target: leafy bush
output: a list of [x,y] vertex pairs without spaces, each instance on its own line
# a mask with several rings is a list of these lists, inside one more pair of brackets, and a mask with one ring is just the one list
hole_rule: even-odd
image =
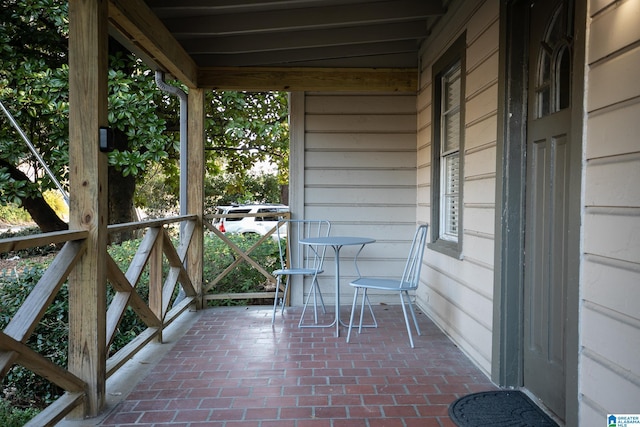
[[17,205],[13,203],[10,203],[5,205],[0,205],[0,219],[10,224],[22,224],[27,223],[31,221],[31,217],[27,211]]
[[[58,293],[31,335],[26,344],[58,365],[66,366],[68,357],[68,322],[67,318],[68,306],[68,291],[65,284]],[[26,408],[32,407],[40,408],[52,401],[60,395],[62,390],[47,380],[18,365],[14,365],[3,381],[3,398],[12,402],[13,407]],[[15,280],[3,280],[0,284],[0,293],[3,303],[3,308],[0,318],[0,323],[3,329],[9,322],[15,313],[32,290],[46,269],[46,265],[26,265],[21,268],[21,272],[16,276]]]
[[[127,344],[148,327],[139,318],[133,309],[129,306],[125,311],[113,340],[110,350],[110,356]],[[122,271],[126,271],[132,260],[142,239],[136,239],[123,242],[117,245],[112,245],[107,249],[110,255]],[[149,281],[148,266],[143,272],[138,283],[135,287],[136,291],[144,301],[148,301],[149,288],[148,285]],[[107,303],[109,304],[114,295],[112,288],[108,287]],[[166,275],[169,266],[164,265],[164,274]]]
[[[229,293],[259,292],[264,291],[267,284],[266,278],[246,262],[242,261],[209,292],[214,294]],[[204,257],[203,280],[205,284],[211,282],[234,261],[238,255],[221,240],[211,233],[204,241]],[[272,271],[277,268],[279,261],[277,242],[272,239],[267,239],[250,254],[251,258],[268,271]],[[245,252],[261,237],[255,234],[228,234],[228,238]],[[211,305],[245,305],[247,300],[213,300]]]
[[39,412],[35,409],[30,408],[22,409],[13,407],[8,403],[6,401],[0,400],[0,425],[7,427],[20,427],[27,423],[32,418]]

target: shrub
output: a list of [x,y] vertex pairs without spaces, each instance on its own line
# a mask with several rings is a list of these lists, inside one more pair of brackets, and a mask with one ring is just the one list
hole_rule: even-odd
[[27,223],[31,221],[31,217],[27,211],[17,205],[13,203],[11,203],[4,205],[0,205],[0,219],[5,222],[12,224],[22,224]]
[[[68,292],[65,284],[58,293],[31,335],[26,343],[29,347],[48,358],[54,363],[63,366],[67,366],[68,332],[68,323],[67,319],[68,305]],[[25,408],[31,407],[40,408],[49,403],[59,396],[62,390],[54,384],[19,365],[14,365],[4,379],[3,386],[3,398],[10,401],[14,407]],[[0,318],[2,329],[6,326],[40,278],[46,269],[46,265],[25,265],[13,280],[4,280],[0,285],[0,291],[3,304],[3,308]]]
[[21,427],[37,414],[37,410],[30,408],[22,409],[13,407],[3,400],[0,400],[0,425],[7,427]]
[[[267,284],[266,278],[246,262],[242,261],[209,292],[214,294],[227,293],[239,293],[264,291]],[[211,282],[235,260],[237,256],[223,241],[211,233],[204,241],[204,257],[203,280],[205,284]],[[272,271],[277,268],[279,260],[277,243],[272,239],[267,239],[249,255],[267,271]],[[230,234],[226,236],[243,251],[247,250],[261,237],[255,234]],[[246,305],[248,300],[213,300],[211,305]]]

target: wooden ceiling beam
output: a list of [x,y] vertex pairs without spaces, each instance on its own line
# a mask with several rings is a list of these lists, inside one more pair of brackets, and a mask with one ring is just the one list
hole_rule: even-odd
[[220,90],[236,90],[259,91],[271,90],[278,91],[387,91],[416,93],[418,85],[418,70],[414,68],[406,69],[330,68],[280,68],[258,67],[209,67],[200,69],[198,80],[201,88]]
[[113,29],[120,33],[122,37],[116,37],[128,48],[134,52],[140,52],[141,56],[154,62],[159,68],[171,74],[183,83],[190,87],[198,87],[198,76],[197,65],[158,18],[147,6],[143,0],[108,0],[109,22]]

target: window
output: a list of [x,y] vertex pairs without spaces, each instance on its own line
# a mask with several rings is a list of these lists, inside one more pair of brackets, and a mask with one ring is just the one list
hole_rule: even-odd
[[464,136],[464,68],[465,36],[463,34],[433,66],[433,109],[432,127],[433,131],[432,146],[432,231],[430,248],[457,257],[461,257],[462,239],[462,187],[461,183],[463,159],[462,159]]
[[536,118],[541,118],[570,107],[571,70],[572,36],[573,30],[567,21],[564,8],[560,4],[554,13],[550,24],[539,47],[535,93],[535,112]]

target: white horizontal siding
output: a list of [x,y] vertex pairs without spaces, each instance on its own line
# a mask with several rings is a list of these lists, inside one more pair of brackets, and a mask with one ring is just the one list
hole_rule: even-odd
[[624,414],[636,414],[638,403],[638,387],[637,378],[628,377],[629,372],[626,368],[614,365],[608,360],[593,352],[589,349],[584,349],[581,361],[581,370],[580,377],[583,383],[590,386],[590,393],[580,397],[598,409],[598,417],[588,416],[586,405],[581,405],[580,427],[595,427],[602,426],[607,414],[611,413]]
[[476,231],[484,234],[493,236],[495,227],[495,209],[494,205],[487,204],[485,205],[476,205],[465,203],[465,221],[471,224],[474,224]]
[[623,104],[617,104],[614,106],[589,115],[587,130],[587,139],[589,142],[586,148],[586,154],[587,158],[592,159],[603,157],[609,157],[636,152],[637,148],[638,135],[640,135],[640,102],[636,99],[631,102]]
[[640,85],[637,84],[638,77],[637,68],[640,63],[640,46],[635,46],[618,54],[594,64],[589,71],[589,82],[588,111],[593,111],[602,108],[640,96]]
[[470,124],[466,127],[465,134],[465,149],[469,150],[490,145],[495,145],[497,140],[497,115],[491,115],[483,119]]
[[418,99],[418,156],[421,167],[418,174],[419,221],[430,221],[432,102],[431,66],[455,39],[466,30],[465,127],[463,169],[464,173],[462,214],[463,228],[463,259],[459,260],[433,251],[427,251],[423,281],[417,295],[419,304],[454,341],[488,374],[491,368],[493,301],[493,275],[496,156],[499,24],[499,1],[492,0],[483,2],[459,2],[452,6],[453,15],[439,27],[432,38],[427,40],[422,61],[420,93]]
[[337,115],[325,114],[319,115],[307,116],[306,125],[307,129],[313,129],[313,132],[323,132],[327,133],[346,132],[391,134],[405,132],[412,128],[414,132],[416,127],[415,117],[410,115],[358,114],[341,114]]
[[[591,254],[628,262],[638,263],[640,259],[640,207],[619,209],[603,207],[601,208],[590,208],[586,210],[584,222],[585,233],[584,240],[584,250],[586,254]],[[623,294],[619,298],[627,298]]]
[[582,304],[580,327],[581,348],[579,366],[580,426],[601,426],[607,413],[637,413],[640,400],[640,303],[640,179],[640,82],[637,77],[640,66],[640,1],[591,0],[590,5],[587,82],[587,111],[584,182],[583,258],[581,290]]
[[371,168],[352,170],[340,169],[311,168],[306,170],[306,182],[313,183],[308,185],[311,187],[316,186],[322,186],[329,188],[336,186],[344,185],[348,183],[353,186],[363,186],[367,185],[374,186],[381,186],[402,185],[408,181],[415,179],[415,169],[408,168],[388,170],[383,174],[371,174]]
[[464,199],[465,205],[481,205],[485,207],[491,206],[495,207],[495,176],[488,176],[484,177],[480,177],[475,179],[466,179],[464,186]]
[[[382,169],[386,170],[400,168],[415,168],[415,165],[407,165],[407,152],[379,151],[364,152],[360,151],[356,152],[341,150],[335,150],[337,151],[307,152],[306,161],[307,168],[338,169],[344,169],[350,167],[369,170]],[[415,158],[415,153],[408,153],[413,157]]]
[[414,96],[389,96],[389,94],[382,94],[378,95],[374,94],[365,95],[349,94],[333,94],[329,95],[315,94],[306,98],[306,111],[310,114],[316,115],[321,114],[336,115],[369,114],[396,115],[400,114],[407,115],[415,115],[416,102]]
[[465,150],[465,155],[464,172],[465,178],[490,175],[495,177],[496,155],[496,145],[491,145],[479,150]]
[[636,262],[626,262],[605,257],[592,255],[585,256],[584,268],[583,295],[584,300],[600,305],[629,318],[637,318],[638,310],[637,304],[640,299],[640,265]]
[[[590,31],[597,34],[607,34],[607,37],[591,37],[590,40],[588,56],[588,62],[593,63],[624,49],[640,40],[640,25],[638,25],[638,17],[640,17],[640,3],[633,0],[626,0],[617,2],[605,1],[601,1],[599,7],[592,0],[592,14],[593,18],[590,24]],[[606,10],[598,13],[604,6],[615,8],[613,11]],[[611,31],[614,27],[616,31]]]
[[[400,275],[410,240],[416,227],[416,97],[404,94],[380,93],[371,94],[319,93],[306,93],[305,98],[304,166],[304,212],[307,217],[326,218],[332,222],[332,234],[364,236],[375,238],[377,243],[366,246],[360,255],[358,265],[363,275]],[[358,275],[352,261],[358,247],[344,247],[341,251],[341,299],[350,302],[353,292],[347,283]],[[334,254],[331,248],[327,252],[325,273],[321,277],[320,283],[327,302],[332,301],[335,295]]]
[[[452,275],[452,270],[439,269],[428,263],[429,268],[426,272],[424,279],[430,285],[428,289],[429,303],[429,315],[442,327],[446,327],[447,334],[484,370],[489,371],[491,365],[486,363],[491,357],[491,338],[492,330],[490,320],[487,324],[487,319],[491,319],[493,309],[490,297],[478,292],[474,283],[477,279],[466,281],[457,276]],[[469,310],[468,306],[474,306],[474,310]]]
[[640,182],[640,152],[629,154],[621,154],[609,157],[603,157],[596,159],[591,159],[586,170],[586,181],[585,202],[586,206],[605,206],[628,207],[636,202],[640,202],[638,186]]

